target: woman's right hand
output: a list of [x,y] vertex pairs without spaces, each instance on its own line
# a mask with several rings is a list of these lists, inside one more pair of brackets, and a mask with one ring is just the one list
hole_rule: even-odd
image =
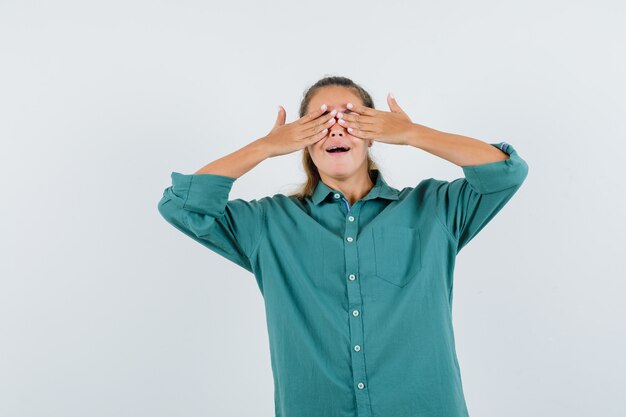
[[272,130],[264,137],[261,140],[267,147],[270,157],[283,155],[297,151],[315,143],[326,136],[328,129],[337,121],[335,120],[336,110],[325,114],[328,107],[324,104],[321,108],[314,111],[291,123],[285,124],[286,112],[282,106],[280,107],[276,122]]

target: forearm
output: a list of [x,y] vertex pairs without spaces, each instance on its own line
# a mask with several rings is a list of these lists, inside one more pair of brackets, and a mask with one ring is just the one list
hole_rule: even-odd
[[262,140],[258,139],[239,149],[229,154],[206,165],[193,174],[215,174],[234,178],[238,178],[249,171],[264,160],[270,157],[267,148]]
[[447,160],[459,166],[470,166],[477,165],[509,159],[508,154],[483,141],[469,137],[440,131],[418,124],[414,124],[410,134],[408,144],[423,150]]

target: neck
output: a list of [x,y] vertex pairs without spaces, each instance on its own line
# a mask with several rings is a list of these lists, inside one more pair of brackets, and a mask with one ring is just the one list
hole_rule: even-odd
[[362,198],[367,195],[374,185],[366,168],[351,176],[344,178],[331,177],[320,172],[320,178],[329,187],[336,190],[340,190],[351,205]]

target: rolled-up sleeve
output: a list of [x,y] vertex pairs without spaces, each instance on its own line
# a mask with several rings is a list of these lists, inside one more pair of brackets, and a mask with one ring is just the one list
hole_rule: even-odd
[[434,191],[435,210],[439,219],[457,242],[457,253],[497,214],[519,189],[526,178],[528,173],[528,165],[518,154],[512,145],[505,142],[489,144],[509,154],[509,159],[472,166],[462,166],[464,177],[451,181],[437,180]]
[[186,174],[171,172],[172,185],[166,188],[158,205],[159,213],[173,226],[206,247],[253,273],[251,259],[260,239],[264,214],[262,203],[256,200],[228,199],[235,178],[213,174]]

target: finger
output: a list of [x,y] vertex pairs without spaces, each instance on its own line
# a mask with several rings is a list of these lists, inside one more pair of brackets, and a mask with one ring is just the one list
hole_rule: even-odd
[[313,144],[324,138],[327,134],[329,129],[327,128],[326,128],[321,131],[313,135],[306,138],[305,141],[309,144]]
[[330,126],[336,122],[335,116],[337,112],[335,109],[330,112],[325,112],[316,118],[312,120],[305,122],[302,126],[303,129],[312,129],[309,133],[313,134],[317,132],[316,128],[323,126]]
[[357,104],[349,103],[348,102],[347,107],[348,109],[359,114],[363,114],[365,115],[372,116],[376,115],[377,112],[378,111],[369,107]]
[[351,128],[354,129],[359,129],[363,131],[374,131],[376,125],[372,123],[353,122],[342,119],[339,119],[339,124],[344,127],[349,129]]
[[348,132],[353,136],[360,139],[374,139],[379,136],[375,133],[375,132],[362,130],[357,128],[348,128]]
[[324,103],[321,107],[313,111],[312,111],[298,120],[299,124],[306,124],[319,118],[327,112],[327,107]]
[[306,125],[303,125],[303,136],[308,137],[315,135],[324,129],[328,129],[333,126],[336,121],[334,115],[327,119],[328,115],[323,115],[323,117],[319,117],[316,119],[307,123]]
[[344,120],[353,122],[357,122],[365,124],[372,124],[376,122],[375,118],[370,116],[365,115],[361,115],[353,112],[354,113],[339,113],[337,116],[339,120],[339,121]]

